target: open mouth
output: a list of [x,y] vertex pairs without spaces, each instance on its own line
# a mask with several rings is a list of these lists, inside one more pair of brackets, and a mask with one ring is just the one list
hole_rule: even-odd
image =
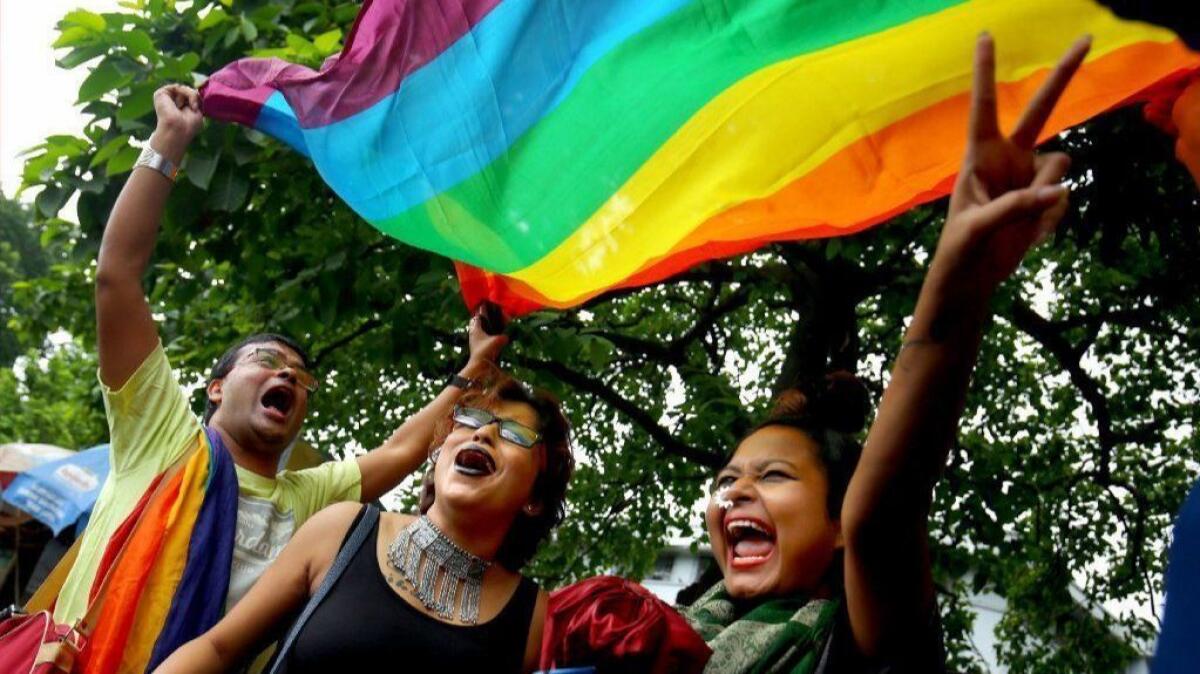
[[732,517],[725,520],[725,529],[731,565],[735,568],[745,568],[764,563],[773,554],[775,547],[775,532],[762,521],[743,517]]
[[468,446],[458,451],[454,458],[454,469],[461,474],[474,477],[488,476],[494,473],[496,469],[495,461],[486,450],[475,446]]
[[295,401],[295,397],[291,387],[281,385],[269,389],[261,398],[260,403],[270,416],[279,420],[285,419],[290,411],[293,407]]

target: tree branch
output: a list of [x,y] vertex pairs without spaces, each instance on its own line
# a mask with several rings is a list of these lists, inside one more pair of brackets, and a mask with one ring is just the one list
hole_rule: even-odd
[[380,319],[373,318],[366,321],[353,331],[344,336],[317,350],[312,358],[314,366],[319,366],[329,354],[349,344],[360,337],[377,328],[384,324]]
[[578,390],[592,394],[625,416],[642,429],[665,451],[700,465],[715,469],[721,467],[723,460],[722,455],[693,448],[677,439],[670,431],[662,426],[645,410],[605,384],[599,381],[556,362],[526,357],[514,352],[509,352],[514,362],[521,366],[545,372]]

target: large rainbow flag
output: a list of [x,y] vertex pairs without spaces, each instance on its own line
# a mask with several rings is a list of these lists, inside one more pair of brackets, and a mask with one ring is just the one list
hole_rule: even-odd
[[1048,137],[1112,107],[1147,98],[1200,67],[1200,59],[1166,29],[1123,20],[1088,0],[366,0],[342,52],[318,71],[273,59],[242,59],[213,74],[202,91],[205,114],[263,130],[311,157],[319,173],[352,208],[383,233],[458,261],[467,303],[490,298],[515,315],[543,306],[570,307],[613,288],[652,283],[702,261],[749,251],[771,241],[848,234],[948,192],[963,151],[974,41],[982,30],[995,35],[1000,116],[1009,125],[1074,38],[1090,32],[1094,48],[1044,130]]

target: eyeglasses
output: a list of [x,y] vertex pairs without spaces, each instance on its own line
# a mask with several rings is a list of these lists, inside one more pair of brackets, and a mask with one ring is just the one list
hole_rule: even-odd
[[531,448],[541,440],[541,434],[513,420],[503,419],[497,417],[490,412],[479,408],[456,406],[453,412],[452,419],[457,424],[474,429],[482,428],[492,423],[498,423],[501,438],[525,448]]
[[292,370],[297,382],[310,393],[315,391],[318,386],[318,381],[314,375],[302,367],[294,365],[286,360],[279,352],[271,349],[259,348],[251,353],[250,360],[268,369],[279,371],[288,368]]

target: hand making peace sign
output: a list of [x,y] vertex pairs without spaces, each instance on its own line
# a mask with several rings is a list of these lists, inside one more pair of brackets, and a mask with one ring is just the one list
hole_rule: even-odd
[[997,120],[994,43],[987,33],[977,40],[972,101],[966,154],[951,198],[948,218],[929,272],[929,280],[952,292],[970,292],[972,298],[986,299],[1001,281],[1011,275],[1033,243],[1052,232],[1067,210],[1067,190],[1060,182],[1071,164],[1065,153],[1036,154],[1033,149],[1044,125],[1090,47],[1090,38],[1084,37],[1074,43],[1027,106],[1012,134],[1005,137]]

